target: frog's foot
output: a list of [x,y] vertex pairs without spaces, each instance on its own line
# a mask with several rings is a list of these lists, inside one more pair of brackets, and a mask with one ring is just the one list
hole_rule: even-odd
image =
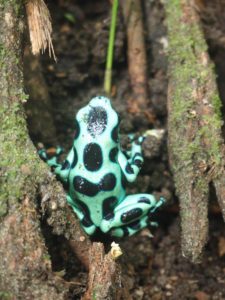
[[95,232],[97,227],[93,224],[94,225],[88,226],[88,227],[82,224],[82,223],[81,221],[81,225],[85,232],[89,235],[93,235]]
[[48,160],[48,156],[45,148],[41,148],[43,149],[38,150],[38,155],[39,153],[40,158],[46,162]]
[[64,152],[63,148],[62,148],[59,146],[55,147],[57,148],[50,148],[46,150],[45,148],[40,149],[38,152],[39,156],[50,166],[55,168],[59,166],[60,164],[57,163],[57,160],[60,155]]
[[135,137],[135,134],[128,134],[129,141],[131,144],[131,149],[127,150],[123,150],[123,152],[125,155],[128,160],[129,158],[129,162],[132,163],[134,162],[135,156],[141,156],[142,158],[141,151],[141,146],[144,140],[145,140],[145,136]]
[[142,144],[145,138],[144,136],[140,136],[140,137],[133,139],[132,143],[131,144],[131,149],[128,151],[123,152],[119,152],[118,159],[118,161],[125,177],[128,182],[134,182],[141,168],[143,163],[142,148]]
[[158,226],[158,223],[149,221],[149,216],[146,216],[141,219],[120,227],[110,230],[109,234],[112,236],[119,237],[131,236],[132,235],[136,233],[142,229],[145,228],[150,225],[156,227]]
[[145,134],[141,136],[137,137],[136,138],[135,134],[131,133],[133,134],[128,134],[129,141],[132,143],[137,143],[135,144],[141,145],[145,139],[146,137],[146,135]]
[[166,201],[162,198],[157,202],[154,196],[149,194],[138,194],[136,195],[130,195],[125,198],[123,202],[118,205],[114,210],[112,214],[106,215],[102,222],[101,221],[100,227],[103,232],[110,232],[111,235],[118,236],[131,235],[150,224],[149,219],[149,215],[152,213]]
[[67,196],[67,201],[69,205],[70,205],[80,221],[80,223],[85,232],[89,235],[93,235],[95,232],[97,227],[95,226],[91,220],[89,215],[89,211],[85,211],[85,215],[79,208],[75,206],[74,202],[70,196],[68,194]]
[[136,139],[136,144],[141,145],[142,145],[144,141],[146,138],[147,137],[143,135],[143,136],[138,137],[137,141]]
[[135,134],[133,133],[129,133],[131,134],[128,134],[129,141],[132,142],[135,140]]

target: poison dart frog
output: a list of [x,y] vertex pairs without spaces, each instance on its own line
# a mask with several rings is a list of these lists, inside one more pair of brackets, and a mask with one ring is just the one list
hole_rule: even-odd
[[149,225],[157,226],[157,223],[151,221],[151,214],[166,201],[161,197],[158,202],[153,195],[144,193],[132,195],[126,195],[125,191],[127,182],[134,182],[139,172],[143,162],[143,159],[141,146],[145,138],[140,136],[137,140],[131,139],[131,150],[125,153],[121,150],[119,138],[119,125],[120,121],[117,113],[112,107],[109,99],[102,96],[92,98],[88,105],[79,110],[76,116],[75,123],[76,131],[72,148],[63,164],[57,162],[58,156],[62,154],[62,149],[58,146],[55,157],[49,158],[45,149],[41,149],[39,152],[40,157],[48,163],[54,170],[55,174],[68,186],[67,201],[78,217],[83,228],[87,234],[93,235],[98,227],[104,233],[117,237],[130,236]]

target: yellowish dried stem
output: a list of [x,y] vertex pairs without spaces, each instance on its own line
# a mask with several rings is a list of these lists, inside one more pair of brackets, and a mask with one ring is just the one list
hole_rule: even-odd
[[26,9],[28,21],[29,31],[32,49],[32,53],[37,56],[41,51],[42,53],[48,48],[49,52],[49,56],[54,58],[56,62],[56,57],[55,55],[51,37],[52,31],[52,27],[50,14],[48,8],[43,0],[28,0],[26,4]]

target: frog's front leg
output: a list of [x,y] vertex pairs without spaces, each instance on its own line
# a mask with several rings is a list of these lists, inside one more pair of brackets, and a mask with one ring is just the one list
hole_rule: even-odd
[[143,159],[141,146],[144,140],[144,137],[139,137],[137,141],[132,141],[131,151],[126,152],[130,157],[128,160],[126,156],[122,151],[119,151],[118,156],[118,161],[123,172],[128,182],[134,182],[140,170],[143,163]]
[[[89,235],[93,235],[96,230],[96,226],[93,223],[90,218],[90,214],[88,208],[81,202],[77,200],[76,202],[67,194],[67,203],[70,205],[80,221],[80,223],[85,232]],[[76,204],[77,201],[78,202],[82,208],[81,210]]]
[[106,215],[101,223],[100,227],[103,232],[109,232],[111,235],[121,237],[119,236],[131,235],[150,224],[151,225],[156,224],[149,221],[149,215],[152,213],[166,201],[162,198],[157,202],[154,196],[149,194],[138,194],[136,195],[129,195],[114,209],[113,213]]
[[61,180],[65,183],[67,182],[68,177],[71,167],[76,164],[77,160],[77,156],[75,150],[72,148],[69,153],[67,157],[63,163],[62,164],[58,163],[58,158],[63,152],[62,148],[61,147],[57,147],[56,149],[56,153],[53,157],[49,158],[48,159],[48,154],[46,150],[44,149],[39,150],[38,152],[40,156],[49,166],[53,168],[55,174],[58,175]]

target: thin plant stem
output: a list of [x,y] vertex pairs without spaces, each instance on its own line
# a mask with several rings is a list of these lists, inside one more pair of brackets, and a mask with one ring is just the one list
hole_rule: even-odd
[[104,90],[107,95],[110,95],[111,91],[112,73],[113,55],[114,51],[115,33],[116,29],[116,25],[118,6],[118,0],[114,0],[113,3],[112,8],[112,12],[110,28],[109,40],[107,53],[107,57],[105,73],[104,84]]

